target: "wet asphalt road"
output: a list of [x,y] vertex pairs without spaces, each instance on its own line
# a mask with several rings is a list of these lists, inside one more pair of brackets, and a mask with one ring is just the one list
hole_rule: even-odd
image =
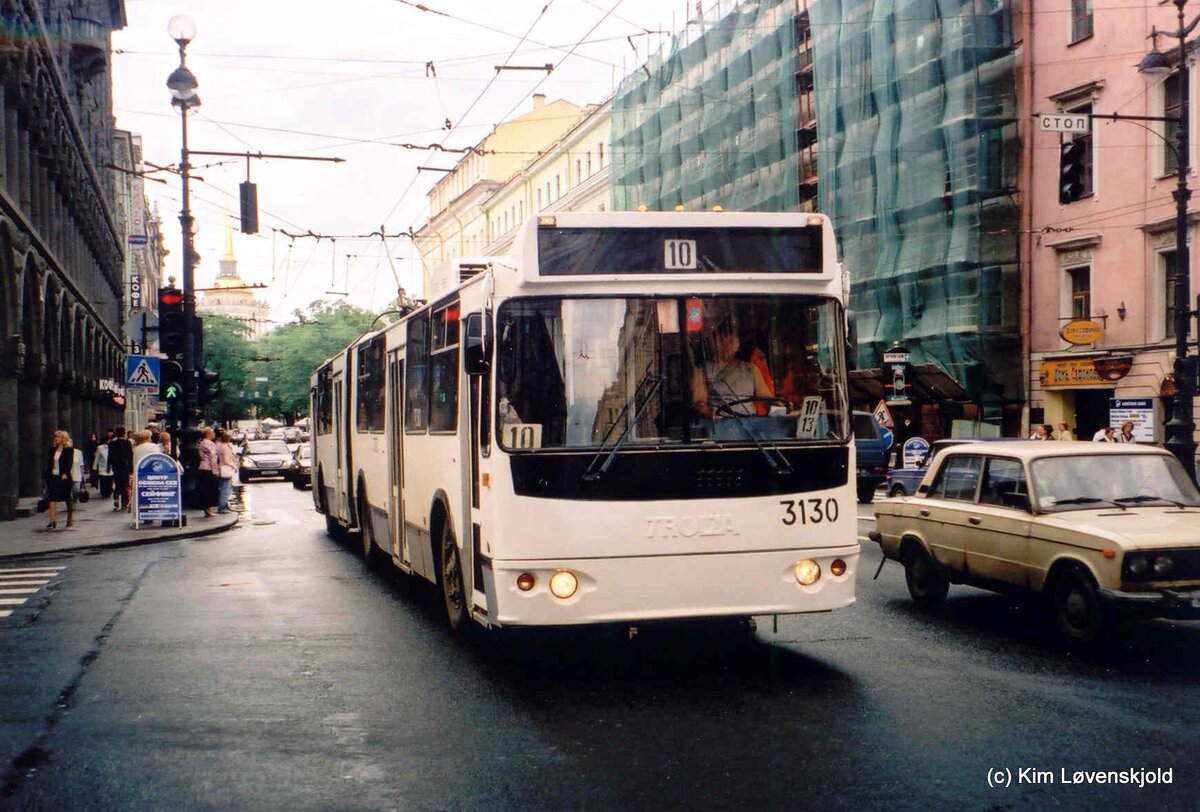
[[[283,482],[256,482],[249,487],[243,527],[221,536],[35,562],[64,568],[29,604],[0,623],[0,809],[514,809],[1097,808],[1194,808],[1200,781],[1195,758],[1200,742],[1200,624],[1156,622],[1124,630],[1113,645],[1084,656],[1061,652],[1036,607],[960,586],[936,615],[917,612],[908,601],[900,568],[891,563],[872,581],[880,554],[865,543],[857,607],[828,615],[761,619],[752,639],[710,628],[645,629],[632,642],[614,631],[450,637],[426,592],[398,575],[365,570],[353,552],[327,537],[308,496]],[[1172,784],[1138,786],[1063,783],[1078,771],[1170,768]],[[989,773],[1008,769],[1012,786],[989,787]]]

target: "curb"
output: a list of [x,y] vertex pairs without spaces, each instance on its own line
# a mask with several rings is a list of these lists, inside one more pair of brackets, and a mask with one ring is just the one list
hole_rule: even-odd
[[185,528],[177,528],[178,532],[162,533],[112,541],[103,541],[44,550],[7,553],[0,553],[0,561],[47,557],[67,553],[76,553],[89,550],[102,549],[118,549],[213,535],[231,530],[240,524],[240,515],[234,513],[234,520],[226,524],[201,526],[194,527],[189,516],[189,526]]

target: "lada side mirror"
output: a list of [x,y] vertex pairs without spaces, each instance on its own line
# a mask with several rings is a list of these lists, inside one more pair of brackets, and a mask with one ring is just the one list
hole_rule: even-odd
[[1021,509],[1027,512],[1031,512],[1032,508],[1029,495],[1025,493],[1005,492],[1001,496],[1003,506]]

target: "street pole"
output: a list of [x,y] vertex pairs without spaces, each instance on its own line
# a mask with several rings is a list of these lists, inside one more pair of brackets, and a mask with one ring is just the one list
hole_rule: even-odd
[[187,124],[188,110],[200,107],[200,100],[196,92],[198,82],[186,65],[186,46],[195,38],[196,26],[187,16],[179,15],[168,21],[168,32],[179,48],[180,65],[168,77],[167,84],[172,96],[172,104],[179,107],[181,118],[181,154],[179,168],[181,179],[182,206],[180,217],[183,256],[182,285],[184,320],[185,325],[182,364],[180,429],[178,433],[179,460],[183,467],[182,491],[185,505],[194,500],[198,475],[200,433],[197,422],[198,391],[196,377],[197,350],[201,343],[195,313],[195,272],[194,221],[190,207],[190,161]]
[[[196,426],[193,408],[195,389],[195,343],[194,339],[195,315],[193,218],[190,211],[190,192],[189,177],[190,167],[188,147],[187,122],[188,101],[180,101],[182,146],[181,150],[180,171],[182,182],[182,208],[180,218],[182,233],[182,284],[184,312],[184,320],[186,325],[183,357],[182,400],[183,408],[182,429]],[[180,45],[181,64],[183,66],[185,45]]]
[[1178,16],[1178,69],[1180,104],[1176,143],[1178,170],[1177,186],[1173,194],[1176,205],[1175,301],[1174,306],[1175,329],[1174,390],[1171,419],[1166,423],[1166,447],[1177,457],[1192,480],[1196,481],[1194,421],[1195,364],[1188,355],[1191,316],[1190,265],[1187,240],[1188,220],[1188,202],[1191,196],[1187,181],[1189,142],[1189,83],[1186,36],[1190,28],[1184,25],[1184,10],[1187,0],[1174,0]]

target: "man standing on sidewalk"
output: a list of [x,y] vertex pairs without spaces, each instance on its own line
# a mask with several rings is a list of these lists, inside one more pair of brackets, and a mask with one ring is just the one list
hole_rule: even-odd
[[109,444],[109,465],[113,472],[113,510],[129,509],[129,495],[133,461],[132,446],[126,436],[126,430],[124,426],[117,426],[114,432],[115,436],[113,441]]

